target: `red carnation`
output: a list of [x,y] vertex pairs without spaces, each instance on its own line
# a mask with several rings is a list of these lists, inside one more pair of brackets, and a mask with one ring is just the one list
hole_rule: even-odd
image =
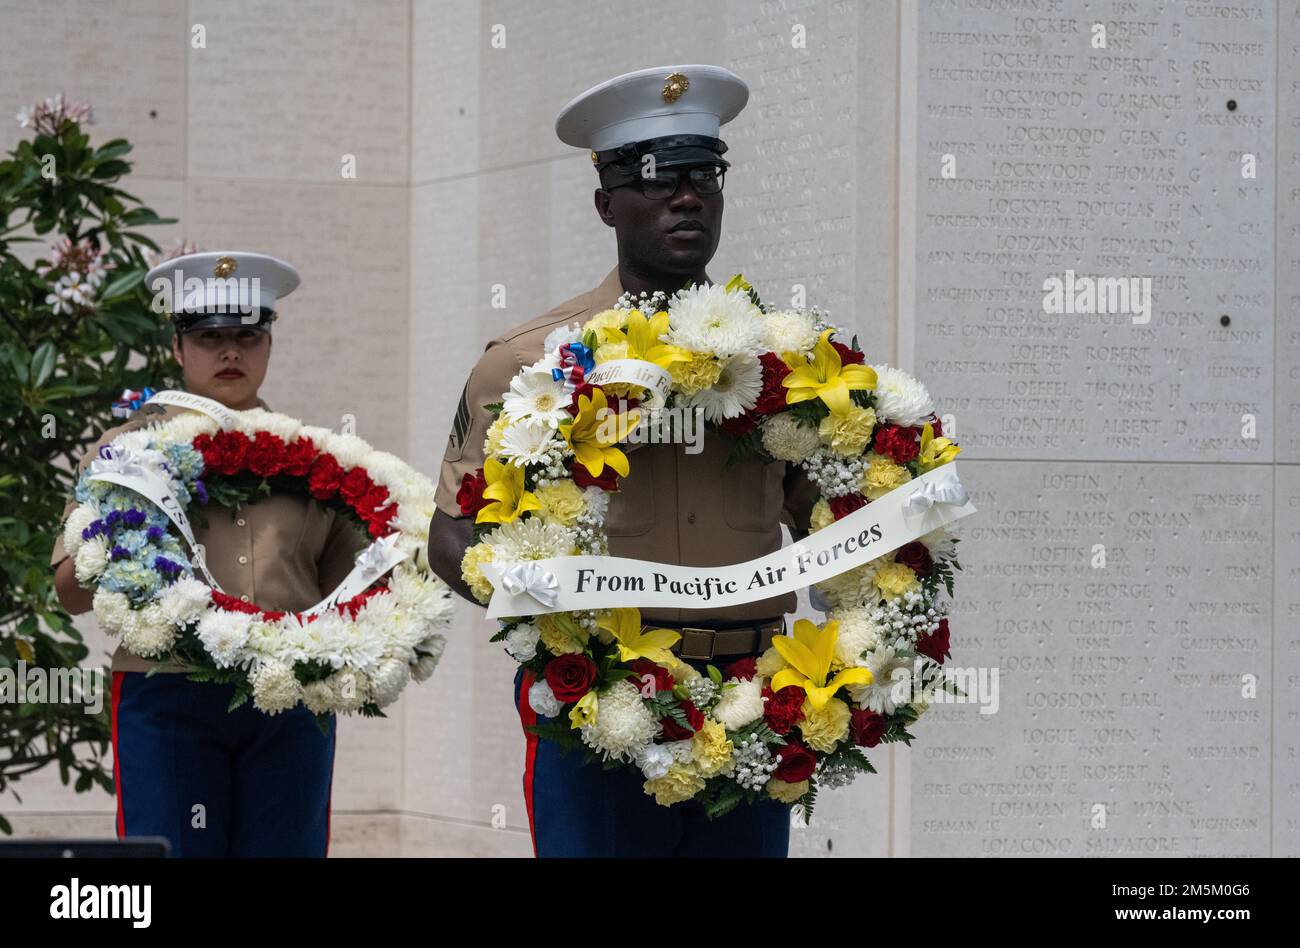
[[314,461],[308,475],[308,488],[311,496],[319,500],[328,500],[333,498],[338,491],[343,477],[343,470],[334,457],[329,454],[321,454]]
[[316,447],[310,438],[298,438],[287,445],[283,455],[282,473],[296,477],[305,477],[308,473],[316,456]]
[[374,489],[374,485],[365,469],[360,467],[356,467],[347,471],[339,484],[339,494],[343,501],[360,513],[358,509],[363,498]]
[[856,708],[851,711],[850,724],[850,734],[855,745],[867,747],[873,747],[877,745],[884,734],[886,727],[886,717],[867,709]]
[[916,651],[942,665],[945,658],[950,656],[950,635],[948,617],[943,617],[938,624],[938,628],[931,632],[917,637],[916,644]]
[[260,432],[249,446],[246,461],[248,469],[254,474],[261,477],[269,477],[279,473],[283,467],[286,444],[280,437],[266,432]]
[[213,589],[210,596],[215,605],[225,611],[254,615],[258,614],[262,611],[251,602],[245,602],[239,598]]
[[816,756],[810,749],[796,742],[792,742],[779,747],[777,751],[778,764],[774,772],[775,777],[789,783],[796,783],[808,779],[812,774],[816,765]]
[[762,390],[753,412],[762,415],[773,414],[784,410],[787,406],[785,389],[782,382],[791,370],[775,353],[765,353],[760,356],[762,367]]
[[765,703],[764,715],[765,721],[770,729],[779,734],[785,735],[797,724],[804,719],[803,706],[806,696],[804,689],[796,685],[787,685],[775,693],[768,687],[763,688],[763,696],[768,699]]
[[867,499],[860,494],[852,493],[829,499],[828,505],[836,520],[841,519],[859,509],[867,504]]
[[895,561],[910,568],[919,576],[927,576],[932,568],[933,562],[928,550],[921,541],[912,541],[897,550],[895,554]]
[[223,431],[199,444],[204,435],[196,438],[194,443],[204,456],[205,467],[214,473],[228,475],[234,475],[245,468],[247,455],[251,442],[242,432],[227,432]]
[[750,656],[740,659],[724,667],[722,673],[725,680],[733,679],[752,680],[756,673],[756,657]]
[[486,487],[486,481],[482,467],[476,471],[464,475],[456,496],[457,501],[463,515],[467,516],[475,514],[490,502],[483,497],[483,492]]
[[553,659],[545,666],[543,674],[555,697],[562,703],[576,702],[588,692],[595,681],[597,673],[596,665],[586,656],[576,653],[569,653]]
[[590,474],[584,465],[575,462],[572,467],[573,482],[579,487],[584,489],[589,486],[596,486],[607,492],[618,491],[618,476],[616,471],[607,463],[598,477]]
[[874,448],[877,453],[888,457],[900,465],[905,464],[915,459],[919,453],[920,443],[920,431],[913,427],[902,427],[895,425],[885,425],[876,432],[875,437]]
[[755,427],[760,417],[755,411],[750,411],[733,418],[722,419],[719,423],[719,427],[724,433],[733,438],[739,438],[749,433]]
[[702,728],[705,719],[703,714],[691,701],[681,701],[679,706],[684,712],[688,722],[688,727],[683,727],[677,723],[675,719],[667,716],[661,719],[665,739],[669,741],[683,740],[690,738]]
[[833,340],[832,339],[831,344],[839,354],[842,365],[860,365],[865,363],[865,354]]
[[568,407],[568,411],[573,415],[576,416],[580,410],[579,397],[586,396],[589,400],[593,398],[594,388],[590,383],[584,382],[577,385],[572,393],[571,401]]
[[932,427],[933,431],[933,436],[936,438],[943,436],[941,422],[936,414],[932,414],[928,420]]
[[631,681],[646,698],[653,695],[647,695],[645,687],[648,679],[653,680],[655,692],[672,690],[675,681],[668,669],[648,659],[640,658],[631,663],[631,668],[636,675]]
[[398,511],[397,505],[393,504],[372,514],[368,521],[368,531],[371,536],[377,538],[391,532],[390,527],[391,520],[395,517]]

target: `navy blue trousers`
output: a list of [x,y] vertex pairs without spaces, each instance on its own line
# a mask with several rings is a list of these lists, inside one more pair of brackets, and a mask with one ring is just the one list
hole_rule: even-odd
[[160,836],[169,839],[173,855],[189,857],[321,857],[327,854],[336,722],[331,719],[328,737],[320,732],[313,715],[302,707],[270,717],[247,703],[232,712],[226,711],[234,686],[191,682],[182,674],[119,672],[113,675],[113,734],[118,836]]
[[[584,764],[583,752],[576,748],[564,754],[555,743],[527,733],[524,791],[535,852],[538,857],[787,857],[791,819],[789,806],[770,800],[754,804],[743,803],[724,816],[710,821],[699,804],[690,801],[664,808],[643,790],[644,777],[634,768],[604,771],[599,763]],[[521,667],[515,677],[515,702],[523,724],[544,723],[551,719],[536,714],[528,705],[527,688],[533,682]]]

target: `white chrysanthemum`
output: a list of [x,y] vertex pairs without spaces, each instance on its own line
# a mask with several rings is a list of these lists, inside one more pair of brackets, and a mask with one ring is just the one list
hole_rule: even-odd
[[165,439],[169,442],[183,444],[188,444],[201,434],[214,435],[220,428],[220,424],[214,419],[207,415],[197,412],[183,412],[167,421],[165,428]]
[[733,679],[734,686],[724,688],[721,696],[711,712],[711,717],[720,723],[729,731],[737,731],[762,717],[764,710],[761,680],[756,676],[752,679]]
[[93,598],[93,611],[101,627],[110,634],[119,634],[131,619],[132,608],[129,598],[123,594],[100,588],[95,591]]
[[241,660],[244,647],[248,640],[251,623],[247,615],[214,609],[205,612],[198,622],[195,632],[208,654],[219,668],[229,668]]
[[641,770],[644,777],[649,780],[659,779],[666,775],[675,759],[673,751],[664,745],[650,743],[640,748],[633,761]]
[[502,413],[508,418],[534,421],[552,429],[570,417],[567,407],[571,399],[565,392],[563,382],[553,379],[549,373],[529,372],[516,375],[511,381],[509,391],[504,395]]
[[560,712],[562,705],[554,694],[548,682],[544,679],[539,679],[531,685],[528,694],[529,705],[534,712],[545,717],[555,717]]
[[347,469],[363,465],[371,449],[365,441],[353,435],[345,434],[331,434],[326,440],[325,445],[317,445],[323,450],[333,455],[342,468]]
[[817,584],[815,586],[834,608],[850,609],[874,602],[879,598],[879,593],[874,584],[876,568],[873,561],[853,568]]
[[607,759],[632,760],[639,750],[651,742],[658,732],[658,723],[642,698],[638,689],[628,679],[617,682],[599,696],[598,713],[594,722],[579,729],[583,742]]
[[276,623],[258,620],[249,621],[247,625],[247,638],[243,647],[244,658],[264,661],[277,661],[290,665],[312,658],[307,649],[306,630],[292,618],[288,617]]
[[159,606],[154,602],[143,608],[132,612],[122,631],[123,643],[132,654],[146,658],[153,658],[161,656],[173,647],[176,641],[175,628]]
[[372,698],[372,684],[370,678],[360,670],[346,668],[332,674],[327,681],[333,696],[333,706],[336,711],[347,713],[357,711]]
[[159,599],[159,604],[170,620],[178,626],[183,626],[198,619],[209,605],[211,590],[207,585],[191,576],[182,576],[164,590]]
[[500,455],[519,467],[542,462],[547,456],[549,450],[557,437],[555,430],[542,421],[520,419],[511,424],[502,435]]
[[794,462],[800,461],[817,451],[820,446],[820,439],[817,429],[802,425],[787,411],[770,416],[763,424],[762,437],[764,449],[776,459]]
[[704,285],[681,290],[669,300],[671,322],[666,341],[694,352],[709,352],[722,359],[741,353],[757,355],[765,351],[766,327],[762,312],[743,292],[729,293],[720,285]]
[[294,708],[302,697],[302,688],[290,667],[278,661],[268,661],[260,664],[251,674],[251,683],[253,691],[253,704],[259,710],[270,715]]
[[353,669],[371,673],[377,668],[387,648],[386,637],[382,625],[370,620],[363,620],[360,613],[355,621],[343,620],[344,642],[341,653],[344,665]]
[[554,353],[560,346],[581,341],[581,324],[576,324],[558,326],[550,331],[544,340],[543,351],[549,355]]
[[570,529],[552,522],[546,522],[537,516],[526,519],[517,519],[501,525],[491,536],[495,563],[519,562],[571,555],[575,546],[575,536]]
[[849,686],[848,691],[852,699],[862,708],[886,715],[893,713],[897,706],[907,704],[910,699],[910,687],[911,671],[910,662],[897,654],[892,646],[881,646],[870,652],[863,664],[872,672],[873,680],[870,684]]
[[301,422],[288,416],[267,411],[260,408],[253,408],[240,413],[236,425],[237,429],[251,436],[259,432],[266,432],[287,441],[293,440],[302,427]]
[[336,699],[330,681],[327,679],[310,682],[302,686],[302,703],[314,714],[326,714],[336,710],[335,705]]
[[796,310],[782,310],[767,313],[764,317],[766,349],[779,355],[789,352],[805,353],[813,349],[819,338],[816,320],[811,314]]
[[412,668],[411,673],[413,679],[417,682],[423,682],[427,680],[431,677],[441,657],[437,655],[421,654]]
[[911,375],[899,369],[884,364],[871,366],[877,374],[876,399],[875,408],[878,422],[889,422],[903,427],[920,426],[933,412],[933,403],[925,386]]
[[388,452],[374,451],[366,459],[366,470],[373,481],[389,488],[391,494],[410,491],[412,471],[404,461]]
[[702,408],[707,421],[714,422],[739,416],[753,407],[762,391],[762,365],[756,357],[746,352],[729,357],[723,364],[721,373],[715,385],[700,391],[686,399],[685,406],[691,409]]
[[534,623],[520,623],[510,630],[505,639],[505,649],[517,662],[526,662],[532,660],[536,655],[540,635],[540,631]]
[[591,486],[584,489],[584,498],[586,505],[586,516],[601,523],[606,517],[609,504],[609,494],[599,487]]
[[951,526],[942,526],[917,538],[927,548],[934,560],[953,557],[956,549],[955,540]]
[[874,651],[881,643],[887,631],[872,618],[870,610],[863,608],[851,608],[840,611],[836,611],[832,617],[838,621],[838,636],[835,648],[835,660],[847,667],[863,664],[862,653]]
[[344,653],[349,645],[347,623],[335,610],[328,610],[303,626],[304,646],[307,658],[318,660],[337,668],[344,664]]
[[375,704],[382,708],[391,704],[396,700],[411,678],[410,666],[404,661],[389,659],[380,663],[372,678],[372,698]]
[[313,443],[318,450],[323,450],[326,443],[334,434],[331,430],[323,427],[305,425],[300,427],[298,434],[298,438],[305,438],[313,442]]
[[100,516],[97,506],[93,503],[89,502],[76,507],[69,516],[65,524],[62,536],[64,549],[70,556],[75,557],[84,543],[81,534],[94,521]]
[[83,543],[77,553],[74,562],[75,579],[83,586],[87,585],[104,571],[108,564],[110,552],[106,539],[102,536],[97,536]]

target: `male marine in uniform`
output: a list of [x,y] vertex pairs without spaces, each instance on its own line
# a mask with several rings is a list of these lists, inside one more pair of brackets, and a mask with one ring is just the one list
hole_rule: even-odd
[[[561,111],[555,126],[561,141],[589,150],[601,184],[594,194],[596,213],[615,232],[619,263],[596,288],[493,340],[471,373],[457,411],[442,467],[428,551],[435,570],[464,597],[475,602],[460,577],[460,562],[469,540],[471,520],[463,516],[455,498],[463,477],[483,466],[483,438],[494,417],[484,406],[498,401],[518,371],[542,357],[544,339],[553,328],[581,322],[614,305],[622,292],[672,292],[690,284],[711,282],[706,270],[720,239],[727,146],[718,137],[720,126],[738,115],[748,99],[748,87],[730,71],[709,65],[651,68],[617,77],[578,96]],[[727,438],[709,432],[700,453],[688,454],[680,444],[638,445],[633,470],[611,499],[606,522],[611,555],[692,566],[734,564],[770,553],[782,546],[781,520],[803,533],[816,492],[781,462],[746,461],[723,470],[730,446]],[[661,807],[645,793],[636,771],[606,771],[529,734],[524,785],[535,849],[539,856],[786,856],[790,810],[774,801],[742,806],[711,822],[697,803]],[[682,631],[677,654],[702,669],[707,661],[719,666],[765,651],[773,635],[784,632],[783,614],[796,608],[794,594],[723,609],[705,610],[661,609],[643,617],[647,625]],[[522,668],[516,678],[516,704],[525,725],[535,721]]]

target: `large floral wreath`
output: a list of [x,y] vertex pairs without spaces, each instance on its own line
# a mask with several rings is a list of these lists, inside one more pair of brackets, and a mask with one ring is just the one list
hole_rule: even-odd
[[[233,683],[232,710],[251,698],[256,708],[272,715],[303,703],[323,723],[331,712],[374,714],[395,700],[410,679],[423,680],[432,673],[445,644],[437,630],[450,617],[450,591],[430,570],[423,544],[434,505],[432,483],[393,455],[376,451],[357,437],[308,426],[283,415],[254,409],[236,413],[228,431],[209,415],[188,411],[114,438],[80,476],[74,495],[79,504],[67,518],[63,538],[81,585],[95,589],[93,608],[100,625],[137,657],[186,665],[193,680]],[[197,517],[210,501],[230,508],[273,492],[298,493],[330,506],[380,543],[361,554],[359,592],[312,615],[271,611],[222,592],[194,574],[206,568],[165,511],[132,488],[95,478],[104,472],[132,475],[165,484],[181,509]],[[373,577],[365,572],[367,555],[372,558]]]
[[[650,361],[672,376],[666,406],[702,412],[707,424],[734,439],[733,453],[798,464],[819,490],[810,525],[818,530],[957,456],[959,448],[944,436],[927,390],[910,375],[887,365],[868,366],[856,343],[843,345],[823,311],[767,308],[739,274],[725,286],[694,286],[672,295],[628,296],[580,326],[558,328],[546,338],[543,358],[514,377],[486,437],[485,467],[463,479],[458,499],[463,513],[475,515],[474,539],[462,562],[463,577],[477,598],[486,603],[493,592],[482,566],[581,554],[608,555],[604,524],[609,495],[630,472],[629,458],[618,446],[638,423],[650,391],[622,382],[593,386],[585,377],[613,359]],[[645,777],[644,787],[662,806],[697,798],[712,817],[766,796],[811,810],[818,788],[844,785],[860,771],[874,772],[862,749],[913,738],[908,730],[940,688],[955,693],[940,667],[949,653],[948,607],[956,562],[956,539],[941,528],[815,587],[829,619],[821,626],[801,619],[763,655],[702,673],[670,652],[678,632],[643,628],[638,609],[567,612],[504,619],[495,638],[530,672],[528,701],[539,716],[568,718],[535,726],[540,735],[578,746],[607,766],[637,766]]]

